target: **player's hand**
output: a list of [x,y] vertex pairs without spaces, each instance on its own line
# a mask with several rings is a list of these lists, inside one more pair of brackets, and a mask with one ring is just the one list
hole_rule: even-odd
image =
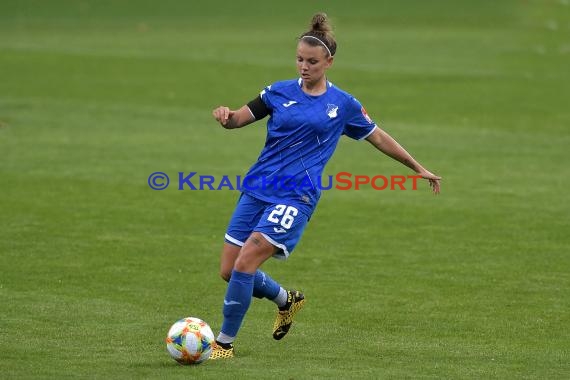
[[423,177],[421,178],[427,179],[432,190],[435,195],[436,193],[436,195],[440,193],[440,180],[443,178],[432,173],[427,170],[424,169],[417,173]]
[[213,117],[223,126],[226,126],[228,122],[232,117],[235,113],[236,112],[231,110],[227,107],[223,106],[218,106],[220,107],[215,108],[212,113]]

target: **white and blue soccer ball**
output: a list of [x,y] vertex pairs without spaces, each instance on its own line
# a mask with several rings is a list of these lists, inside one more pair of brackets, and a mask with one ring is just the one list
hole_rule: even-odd
[[167,349],[172,358],[181,364],[198,364],[206,360],[210,357],[215,341],[214,335],[209,325],[201,319],[193,317],[187,317],[176,322],[171,326],[166,339]]

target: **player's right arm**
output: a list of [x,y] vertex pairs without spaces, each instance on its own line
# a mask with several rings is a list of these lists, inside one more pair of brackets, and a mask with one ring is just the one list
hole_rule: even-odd
[[224,128],[229,129],[241,128],[255,121],[256,120],[252,113],[247,105],[243,105],[240,109],[236,110],[231,110],[225,106],[220,106],[214,109],[212,113],[213,116]]
[[260,120],[271,114],[270,106],[264,102],[262,98],[270,88],[269,86],[258,95],[258,96],[236,111],[230,110],[228,107],[220,106],[213,110],[213,116],[224,128],[229,129],[241,128],[242,127],[252,123],[257,120]]

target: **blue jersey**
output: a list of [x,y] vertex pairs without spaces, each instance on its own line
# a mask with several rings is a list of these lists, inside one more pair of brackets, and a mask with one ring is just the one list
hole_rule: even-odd
[[311,215],[321,195],[321,185],[328,185],[327,179],[321,178],[325,166],[331,157],[342,134],[357,140],[365,138],[375,130],[375,123],[369,118],[361,104],[351,95],[328,82],[326,92],[317,96],[308,95],[301,89],[302,80],[298,79],[278,82],[266,87],[259,95],[271,114],[267,124],[267,135],[265,145],[257,161],[250,169],[245,178],[243,192],[267,202],[294,205],[302,212]]

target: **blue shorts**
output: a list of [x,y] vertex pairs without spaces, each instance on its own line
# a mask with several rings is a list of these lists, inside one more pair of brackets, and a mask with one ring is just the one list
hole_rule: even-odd
[[258,232],[262,234],[266,240],[279,249],[274,257],[281,259],[286,259],[293,250],[299,241],[308,221],[309,216],[301,212],[294,206],[283,203],[277,204],[263,201],[246,194],[241,194],[239,200],[226,232],[225,237],[226,242],[242,247],[252,232]]

